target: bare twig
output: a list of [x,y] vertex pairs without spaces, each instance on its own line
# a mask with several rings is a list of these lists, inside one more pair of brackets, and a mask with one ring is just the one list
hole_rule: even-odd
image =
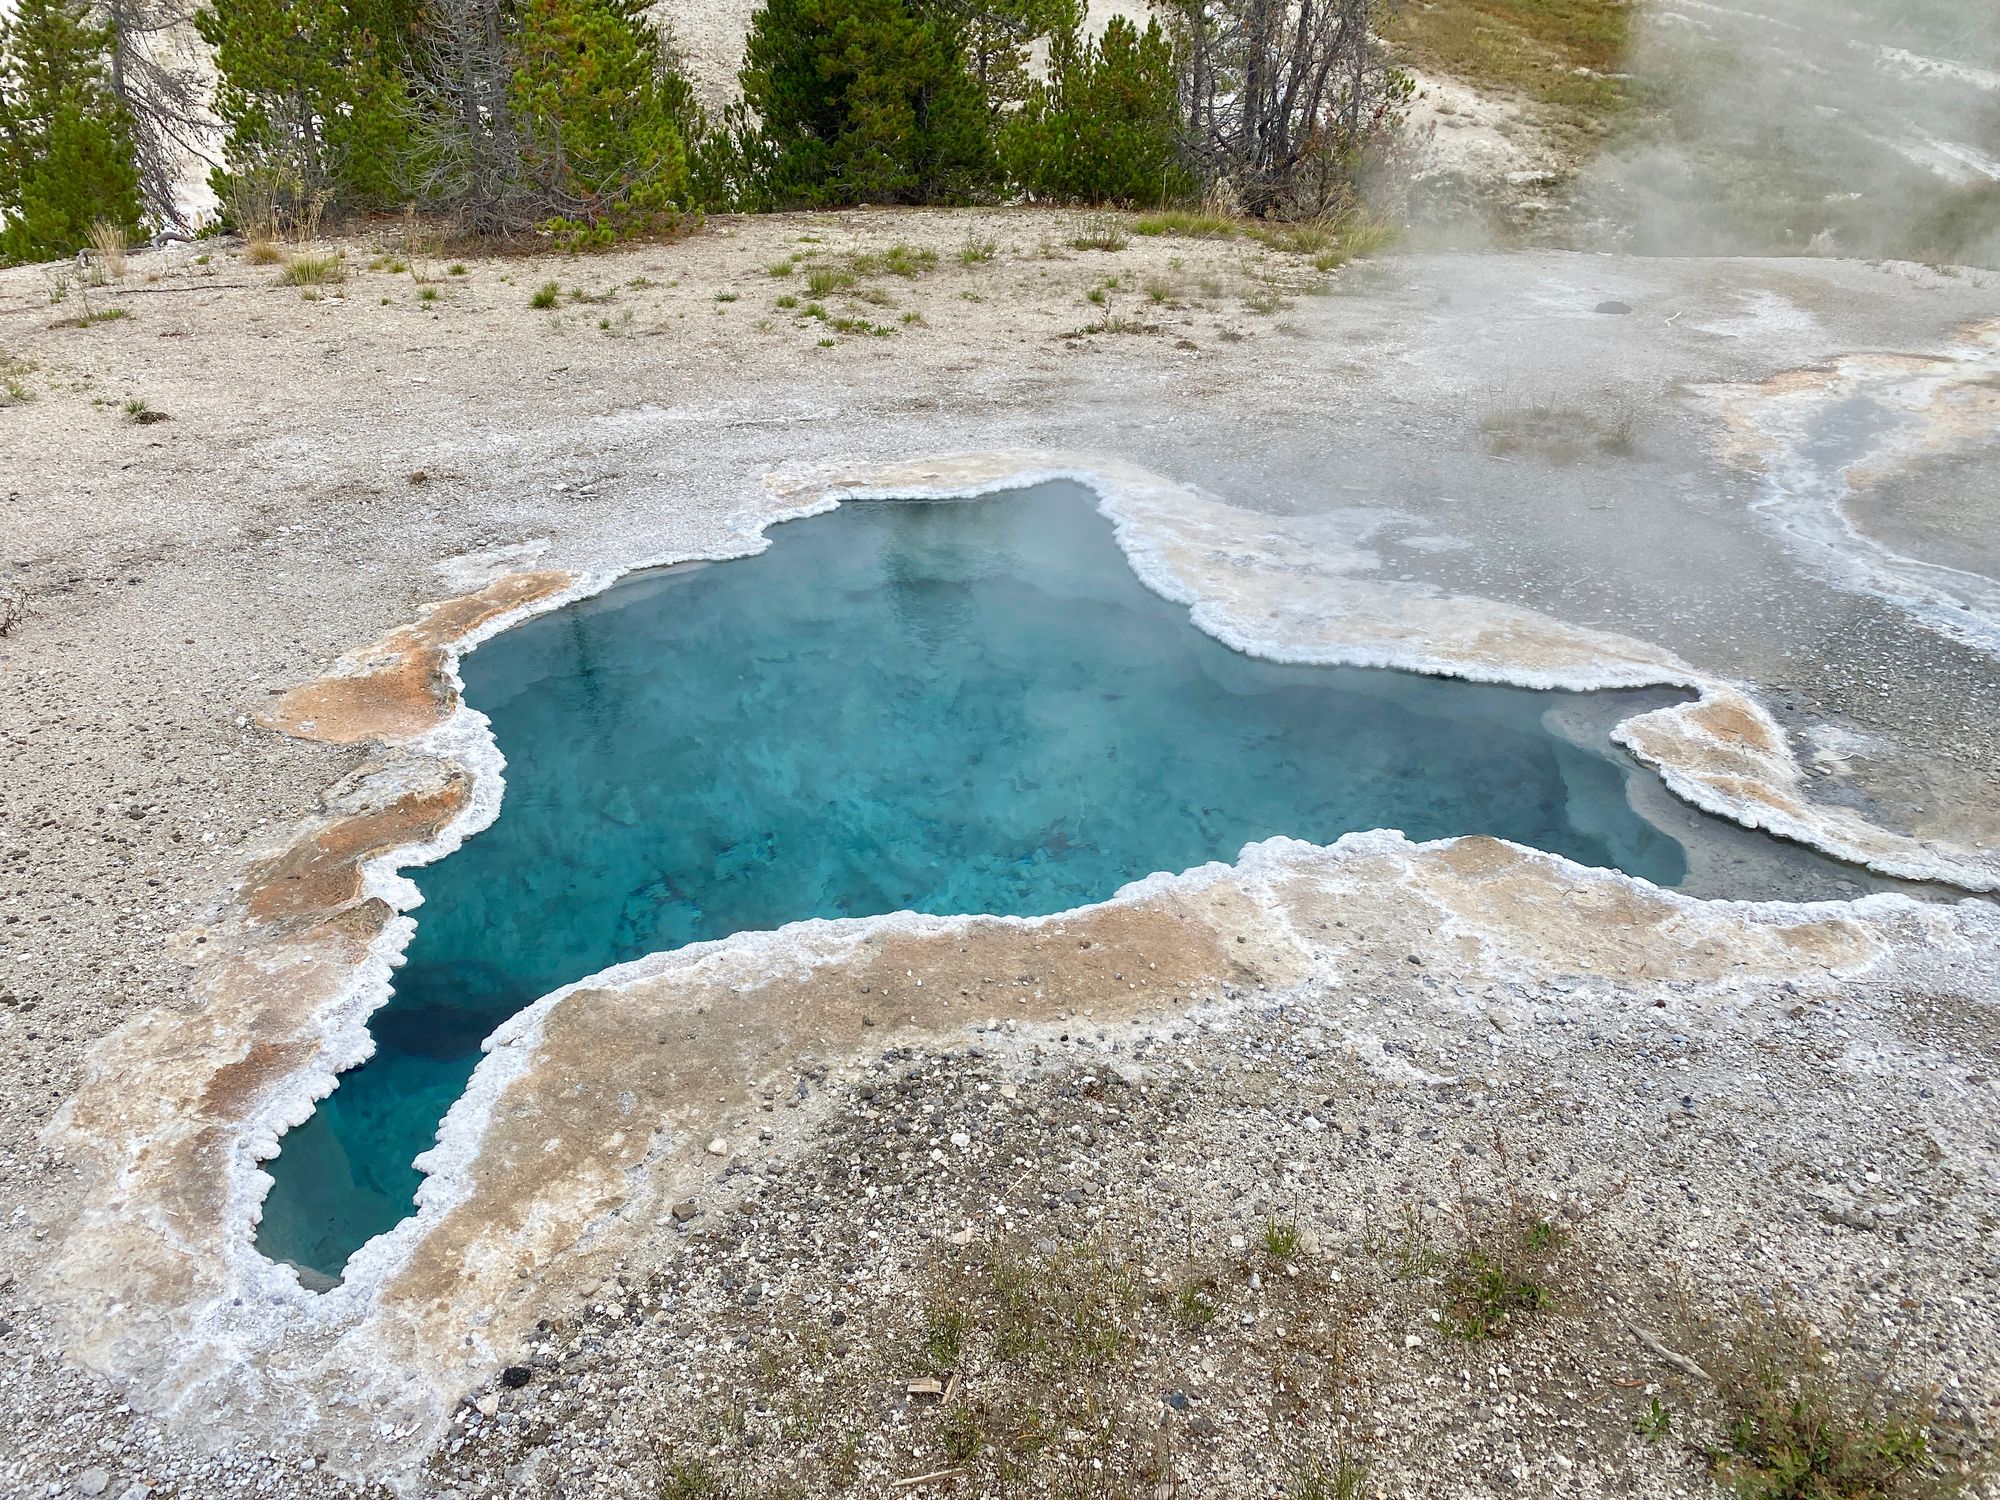
[[1658,1337],[1636,1324],[1628,1321],[1627,1327],[1641,1345],[1657,1359],[1689,1377],[1709,1384],[1713,1384],[1713,1377],[1692,1359],[1666,1346]]
[[964,1472],[963,1466],[953,1466],[948,1468],[900,1480],[895,1483],[894,1489],[906,1489],[939,1480],[956,1477]]

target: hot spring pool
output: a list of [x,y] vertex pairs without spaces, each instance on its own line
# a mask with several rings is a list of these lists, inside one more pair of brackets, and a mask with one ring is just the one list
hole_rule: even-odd
[[370,1019],[378,1051],[281,1142],[257,1243],[318,1286],[338,1277],[351,1252],[410,1213],[423,1152],[500,1022],[548,991],[643,954],[809,918],[916,912],[1044,914],[1106,898],[1134,878],[1234,858],[1245,843],[1280,834],[1326,843],[1349,831],[1392,826],[1417,839],[1487,833],[1673,886],[1687,871],[1683,847],[1632,811],[1626,783],[1645,773],[1609,745],[1587,751],[1544,729],[1542,715],[1565,696],[1376,670],[1287,666],[1246,657],[1214,641],[1140,583],[1087,495],[1053,484],[995,500],[863,502],[780,527],[759,558],[649,572],[500,635],[462,661],[467,702],[489,716],[508,768],[498,821],[416,878],[425,900],[391,1000]]

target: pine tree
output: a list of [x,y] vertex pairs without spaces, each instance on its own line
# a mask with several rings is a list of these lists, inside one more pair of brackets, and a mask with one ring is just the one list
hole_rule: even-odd
[[92,23],[84,0],[20,0],[13,18],[0,21],[0,219],[0,258],[12,261],[46,259],[71,253],[87,243],[92,223],[100,219],[134,233],[142,216],[129,122],[109,86],[110,33]]
[[507,99],[528,175],[554,210],[547,223],[566,243],[603,242],[628,234],[671,227],[691,205],[692,183],[675,111],[683,105],[683,91],[668,76],[663,42],[646,17],[646,0],[522,0],[518,54]]
[[409,110],[403,62],[411,9],[397,0],[219,0],[196,12],[196,28],[213,49],[218,78],[214,109],[226,128],[224,155],[229,167],[214,174],[215,191],[234,214],[262,213],[279,200],[301,216],[314,216],[322,209],[380,207],[397,200],[399,163],[409,148]]
[[475,233],[506,235],[539,227],[573,247],[671,227],[712,200],[718,185],[694,181],[687,138],[708,128],[693,92],[640,0],[432,0],[415,52],[415,137],[407,174],[420,201]]
[[741,75],[745,103],[760,121],[755,147],[761,199],[778,206],[871,202],[944,203],[971,201],[994,187],[998,173],[985,101],[966,67],[961,24],[947,8],[921,0],[768,0],[753,18]]
[[1068,0],[933,0],[955,18],[962,37],[967,69],[985,101],[994,124],[1026,99],[1031,85],[1030,52],[1033,42],[1058,29],[1070,8]]
[[1082,35],[1082,6],[1074,4],[1051,36],[1047,79],[1032,86],[1023,107],[1003,127],[1002,152],[1011,179],[1034,198],[1076,202],[1157,203],[1184,196],[1190,185],[1178,153],[1178,84],[1170,44],[1155,20],[1142,33],[1124,17],[1113,17],[1096,42]]

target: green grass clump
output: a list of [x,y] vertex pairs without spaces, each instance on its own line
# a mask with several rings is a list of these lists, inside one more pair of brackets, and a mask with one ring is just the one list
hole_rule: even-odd
[[315,253],[301,252],[286,259],[278,284],[304,288],[316,288],[344,281],[346,271],[345,261],[336,253]]
[[675,1459],[667,1463],[657,1485],[656,1492],[661,1500],[722,1500],[728,1493],[728,1485],[705,1463],[698,1458],[686,1460]]
[[1774,1311],[1748,1309],[1711,1346],[1698,1342],[1701,1367],[1710,1374],[1726,1412],[1721,1436],[1706,1449],[1712,1477],[1740,1500],[1930,1500],[1965,1492],[1967,1475],[1949,1473],[1933,1450],[1932,1413],[1928,1403],[1908,1397],[1878,1371],[1865,1371],[1835,1359],[1820,1335],[1796,1309],[1782,1305]]
[[1129,1318],[1139,1302],[1138,1286],[1130,1270],[1113,1258],[1106,1244],[1093,1240],[1041,1253],[1003,1253],[992,1264],[990,1281],[995,1355],[1003,1361],[1026,1361],[1046,1369],[1071,1369],[1102,1366],[1127,1346]]
[[1566,1240],[1559,1228],[1545,1220],[1531,1219],[1494,1226],[1490,1231],[1471,1234],[1448,1264],[1443,1281],[1443,1315],[1447,1330],[1474,1343],[1507,1336],[1517,1318],[1548,1308],[1555,1300],[1552,1264]]
[[998,241],[990,237],[968,237],[960,247],[959,256],[961,264],[970,265],[982,263],[993,260],[998,252]]
[[86,328],[98,323],[124,320],[131,317],[131,313],[123,307],[112,307],[92,310],[88,309],[79,315],[58,321],[53,327],[67,327]]
[[938,261],[937,252],[928,248],[915,248],[899,242],[881,255],[880,260],[881,268],[892,274],[911,279],[936,267]]
[[865,318],[835,317],[829,321],[828,326],[836,332],[846,334],[868,334],[878,337],[890,336],[895,332],[894,328],[884,325],[878,325]]
[[1266,1223],[1262,1238],[1262,1246],[1267,1256],[1280,1262],[1289,1262],[1295,1259],[1299,1253],[1302,1240],[1301,1230],[1294,1220],[1273,1218]]
[[1132,226],[1135,233],[1149,237],[1171,236],[1189,238],[1232,239],[1242,232],[1242,224],[1230,216],[1205,210],[1189,209],[1170,209],[1137,218]]
[[35,367],[30,361],[0,351],[0,406],[23,403],[33,399],[35,393],[26,378]]
[[854,284],[855,278],[852,272],[829,266],[815,266],[808,269],[806,283],[809,294],[815,298],[823,298]]
[[926,1316],[922,1341],[924,1358],[936,1369],[948,1371],[958,1368],[962,1357],[965,1336],[971,1324],[970,1314],[964,1308],[954,1305],[939,1305],[930,1309]]
[[1514,1174],[1503,1140],[1496,1134],[1493,1145],[1498,1202],[1479,1201],[1462,1179],[1452,1236],[1440,1244],[1422,1211],[1405,1204],[1401,1236],[1380,1245],[1390,1256],[1399,1280],[1432,1283],[1437,1293],[1439,1321],[1447,1333],[1474,1343],[1508,1337],[1518,1321],[1555,1306],[1564,1278],[1566,1253],[1573,1248],[1573,1233],[1536,1210]]
[[555,309],[560,299],[562,289],[556,281],[546,281],[530,297],[530,307],[539,310]]
[[1169,1309],[1174,1321],[1185,1329],[1194,1330],[1208,1326],[1219,1315],[1219,1305],[1200,1282],[1189,1280],[1176,1287],[1169,1301]]
[[1299,1467],[1286,1494],[1286,1500],[1360,1500],[1368,1474],[1367,1468],[1343,1457],[1330,1465],[1315,1462]]

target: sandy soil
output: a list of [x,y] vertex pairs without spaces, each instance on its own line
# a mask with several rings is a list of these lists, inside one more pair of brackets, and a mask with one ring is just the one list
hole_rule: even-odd
[[[120,1386],[61,1361],[38,1279],[86,1189],[79,1166],[39,1142],[94,1042],[139,1013],[191,1005],[193,930],[365,753],[281,738],[254,723],[280,693],[496,565],[599,569],[639,555],[714,549],[773,468],[999,447],[1107,450],[1251,509],[1319,520],[1369,553],[1377,572],[1628,634],[1758,690],[1818,773],[1811,794],[1904,833],[2000,845],[2000,664],[1818,564],[1753,509],[1768,478],[1733,464],[1717,385],[1743,386],[1861,349],[1943,350],[1993,299],[1978,278],[1859,263],[1638,262],[1565,255],[1396,258],[1325,277],[1303,258],[1236,243],[1135,239],[1118,251],[1073,248],[1101,226],[1076,215],[1009,212],[722,220],[689,241],[587,259],[423,260],[423,284],[348,243],[348,278],[314,302],[228,251],[136,257],[127,280],[52,304],[41,272],[0,273],[0,341],[31,398],[1,408],[0,566],[28,607],[0,648],[1,826],[0,1174],[7,1185],[3,1352],[18,1377],[0,1470],[13,1492],[348,1493],[356,1456],[285,1442],[253,1391],[228,1411],[134,1412]],[[1142,1297],[1133,1356],[1107,1386],[1116,1453],[1058,1434],[1061,1462],[1167,1465],[1189,1493],[1278,1492],[1337,1441],[1360,1445],[1385,1493],[1703,1492],[1698,1444],[1717,1404],[1644,1354],[1621,1320],[1685,1275],[1708,1308],[1795,1284],[1819,1318],[1878,1351],[1898,1336],[1958,1428],[1993,1431],[1996,1308],[1980,1216],[1991,1211],[1992,939],[1976,915],[1884,926],[1865,970],[1825,961],[1694,983],[1557,946],[1528,959],[1432,951],[1425,879],[1396,873],[1334,971],[1231,978],[1145,1020],[894,1043],[749,1109],[735,1149],[593,1284],[545,1288],[547,1329],[493,1356],[525,1382],[477,1390],[410,1482],[440,1493],[654,1493],[690,1462],[776,1487],[775,1457],[821,1440],[748,1441],[802,1387],[778,1376],[815,1325],[864,1491],[951,1464],[942,1413],[901,1387],[940,1270],[1003,1240],[1037,1256],[1103,1228],[1133,1264],[1198,1265],[1225,1317],[1188,1331]],[[1558,1315],[1494,1347],[1445,1340],[1373,1231],[1414,1201],[1449,1225],[1454,1158],[1488,1150],[1497,1126],[1527,1191],[1621,1192],[1582,1226]],[[1350,1332],[1369,1375],[1340,1400],[1284,1406],[1268,1373],[1303,1305],[1259,1300],[1298,1281],[1369,1288]],[[805,319],[804,263],[899,243],[935,250],[933,268],[865,276]],[[976,1297],[964,1383],[979,1402],[1024,1399],[991,1347],[994,1314]],[[1250,1249],[1272,1215],[1294,1215],[1315,1237],[1293,1276]],[[1634,1439],[1640,1394],[1678,1413],[1671,1441]],[[1013,1120],[1018,1133],[985,1157],[954,1140]],[[528,300],[545,280],[581,293],[544,312]],[[976,1494],[991,1467],[924,1491]]]

